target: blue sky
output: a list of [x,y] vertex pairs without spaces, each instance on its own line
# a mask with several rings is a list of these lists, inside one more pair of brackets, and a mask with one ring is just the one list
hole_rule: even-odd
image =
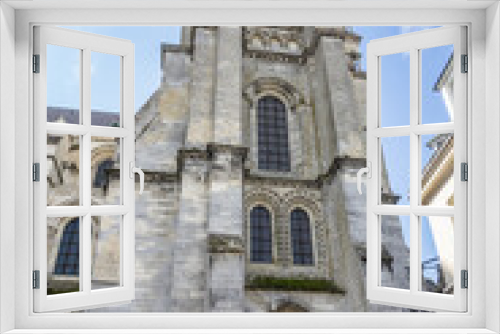
[[[66,28],[130,40],[135,44],[135,108],[137,112],[159,86],[161,78],[160,59],[161,43],[179,43],[180,27],[156,26],[67,26]],[[115,57],[99,54],[91,56],[92,68],[92,108],[101,111],[117,111],[118,107],[117,96],[119,92],[119,86],[115,84],[117,77],[116,67],[117,63]],[[48,84],[48,89],[54,92],[48,92],[48,104],[78,109],[79,103],[75,95],[76,89],[69,90],[67,85],[57,84],[52,85]],[[53,63],[58,70],[57,77],[66,77],[68,72],[64,69],[75,68],[78,63],[78,58],[66,58],[67,53],[56,53],[48,61]],[[75,77],[79,74],[74,70],[69,71]],[[69,80],[65,79],[61,83]]]
[[[160,51],[161,43],[179,43],[180,27],[152,26],[68,26],[67,28],[130,40],[135,44],[135,108],[137,112],[158,87],[161,79],[160,60]],[[384,57],[382,61],[382,126],[409,125],[409,56],[404,53]],[[48,105],[78,109],[78,54],[75,50],[53,47],[48,60]],[[448,122],[448,115],[440,93],[432,92],[432,88],[453,50],[449,46],[426,50],[422,55],[422,78],[423,112],[422,119],[424,123]],[[102,111],[119,111],[118,60],[113,55],[92,54],[92,109]],[[397,137],[384,141],[384,156],[393,190],[402,197],[399,204],[408,204],[409,170],[409,139]],[[357,26],[352,29],[363,37],[360,46],[362,56],[361,65],[362,69],[366,69],[366,45],[371,40],[427,29],[435,27]],[[423,224],[423,259],[436,256],[436,249],[427,224]],[[422,157],[424,164],[433,153],[423,146]],[[405,222],[403,230],[405,241],[409,244],[409,231]],[[409,217],[400,217],[403,221]]]

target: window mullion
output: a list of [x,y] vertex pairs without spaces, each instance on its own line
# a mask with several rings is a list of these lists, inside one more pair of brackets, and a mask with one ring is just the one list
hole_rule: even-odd
[[82,271],[80,276],[81,276],[80,284],[83,284],[82,289],[83,293],[90,293],[91,289],[91,267],[92,263],[91,258],[91,224],[92,220],[90,214],[86,214],[83,218],[83,224],[80,224],[80,229],[81,233],[80,235],[80,239],[82,243],[80,257],[80,267]]
[[91,116],[91,50],[87,48],[83,50],[81,95],[82,124],[87,130],[82,139],[82,148],[80,151],[82,155],[81,160],[81,177],[82,205],[89,208],[91,204],[91,134],[90,134]]
[[80,225],[80,237],[81,243],[80,249],[81,287],[83,292],[90,293],[91,287],[91,224],[92,220],[90,215],[91,197],[91,135],[90,131],[91,121],[91,50],[88,48],[83,49],[82,74],[81,95],[82,107],[81,105],[82,124],[86,129],[86,133],[82,136],[81,163],[80,169],[81,171],[80,181],[82,194],[81,197],[82,205],[88,210],[84,216]]
[[419,217],[415,215],[414,211],[418,205],[420,188],[419,185],[419,136],[414,132],[419,122],[419,61],[418,50],[414,48],[410,50],[410,126],[411,130],[410,135],[410,206],[411,210],[410,217],[410,290],[413,294],[418,291],[420,280],[420,269],[419,267],[420,249]]

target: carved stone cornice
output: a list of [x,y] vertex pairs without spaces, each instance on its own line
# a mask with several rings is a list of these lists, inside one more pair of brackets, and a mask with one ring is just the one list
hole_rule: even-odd
[[208,245],[209,253],[214,254],[226,254],[230,253],[235,254],[244,254],[245,252],[243,237],[238,235],[214,234],[208,234]]
[[[145,182],[173,182],[178,181],[179,177],[179,172],[169,172],[154,170],[155,171],[143,169],[145,176]],[[111,180],[119,180],[120,176],[120,169],[116,168],[106,170],[106,172],[109,176]]]
[[187,146],[179,149],[177,155],[179,160],[184,160],[188,159],[193,160],[208,160],[210,156],[207,146],[203,145],[198,145],[200,146]]
[[250,185],[255,183],[256,184],[264,183],[269,186],[297,188],[319,189],[318,179],[298,179],[294,177],[279,177],[260,175],[252,174],[247,170],[245,174],[245,183]]
[[189,147],[183,148],[178,151],[177,159],[178,171],[180,173],[187,171],[196,176],[197,180],[204,182],[207,177],[209,169],[209,161],[210,157],[206,147],[196,146],[198,147],[194,147]]
[[[264,59],[271,62],[276,62],[274,61],[302,64],[306,64],[309,57],[311,57],[315,55],[319,42],[322,37],[329,37],[338,39],[344,41],[352,41],[359,44],[361,37],[353,31],[344,27],[290,27],[286,26],[274,27],[254,27],[248,26],[242,28],[243,53],[245,57],[251,58]],[[347,56],[354,61],[359,60],[359,52],[346,51]],[[353,72],[358,70],[351,70]]]
[[247,146],[236,145],[232,145],[219,143],[209,143],[207,146],[207,151],[209,152],[210,156],[213,156],[213,154],[222,153],[229,153],[234,156],[237,157],[241,157],[242,161],[246,159],[249,149]]
[[245,182],[251,184],[264,182],[271,186],[296,187],[304,187],[314,189],[319,189],[325,181],[328,181],[334,178],[337,174],[339,170],[350,169],[358,169],[366,167],[366,158],[337,157],[325,173],[321,174],[313,179],[298,179],[295,177],[283,177],[269,176],[251,173],[248,169],[245,173]]
[[366,166],[366,158],[341,157],[336,157],[326,172],[318,177],[318,183],[321,184],[334,178],[340,170],[351,169],[360,169]]
[[401,196],[399,195],[386,193],[382,192],[381,195],[381,203],[384,204],[388,204],[395,205],[401,198]]

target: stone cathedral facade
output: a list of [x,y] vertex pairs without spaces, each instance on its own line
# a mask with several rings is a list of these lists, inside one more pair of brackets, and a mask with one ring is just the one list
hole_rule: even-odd
[[[363,311],[396,310],[371,304],[366,300],[366,199],[356,192],[356,172],[366,164],[366,74],[358,68],[360,36],[343,27],[183,27],[180,45],[162,45],[162,84],[136,115],[136,163],[146,174],[145,194],[136,197],[136,300],[130,304],[102,309],[98,311],[165,312],[210,312]],[[382,281],[385,286],[408,287],[408,251],[403,242],[401,226],[397,218],[387,218],[382,248]],[[118,147],[104,138],[102,144],[96,139],[93,157],[93,194],[107,203],[119,196]],[[96,220],[93,235],[95,242],[93,275],[96,281],[116,283],[119,263],[114,255],[118,250],[112,233],[106,233],[106,224]],[[57,240],[65,226],[62,222],[55,222],[52,235],[52,262],[56,261]],[[399,200],[385,180],[382,195],[386,202]],[[56,200],[59,186],[55,185],[52,189]],[[62,153],[56,159],[65,159]]]

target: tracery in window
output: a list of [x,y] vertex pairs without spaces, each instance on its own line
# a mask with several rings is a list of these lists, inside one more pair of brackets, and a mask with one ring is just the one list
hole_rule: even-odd
[[312,238],[309,215],[304,210],[297,208],[292,211],[290,216],[291,226],[292,245],[293,255],[293,263],[296,265],[312,265],[313,263]]
[[258,104],[258,168],[264,170],[286,172],[290,171],[290,153],[288,136],[287,113],[286,107],[278,98],[271,96],[265,96],[259,99]]
[[268,209],[262,206],[256,206],[251,210],[250,217],[250,232],[251,254],[251,262],[272,263],[272,239],[271,214]]

